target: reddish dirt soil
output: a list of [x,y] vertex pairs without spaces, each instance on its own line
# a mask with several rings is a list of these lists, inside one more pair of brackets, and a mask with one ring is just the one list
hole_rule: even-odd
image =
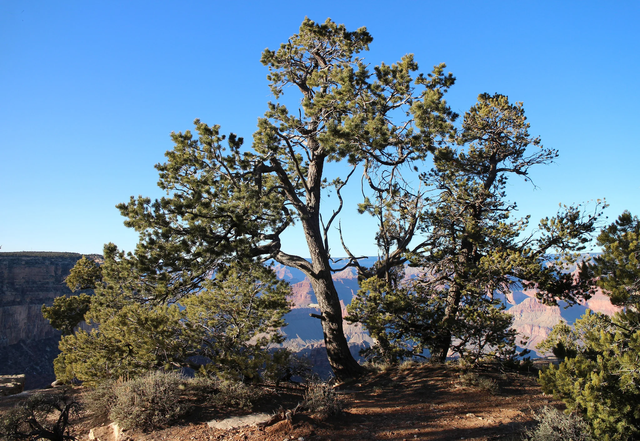
[[[533,422],[532,413],[544,405],[563,406],[550,397],[543,395],[536,381],[537,375],[508,372],[501,373],[488,368],[475,370],[471,375],[464,376],[464,371],[456,365],[419,364],[413,363],[387,369],[371,375],[357,382],[336,387],[343,406],[343,414],[325,419],[299,412],[292,417],[263,428],[247,427],[230,430],[218,430],[208,427],[207,421],[224,418],[233,414],[222,414],[203,403],[197,404],[189,417],[173,427],[151,433],[128,432],[123,439],[139,441],[168,441],[177,440],[198,441],[221,440],[237,441],[388,440],[516,440],[524,428]],[[290,389],[285,392],[272,393],[269,398],[254,407],[253,412],[275,413],[277,408],[291,409],[302,400],[302,392]],[[89,431],[92,426],[90,415],[85,415],[75,427],[79,440],[88,440]],[[7,409],[18,398],[0,398],[0,412]],[[83,391],[80,387],[76,392],[82,400]],[[477,384],[477,378],[484,379],[482,385]]]

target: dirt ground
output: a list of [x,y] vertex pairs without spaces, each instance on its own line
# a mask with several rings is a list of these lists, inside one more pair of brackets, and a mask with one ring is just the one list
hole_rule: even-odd
[[[187,418],[172,427],[151,433],[126,433],[124,439],[139,441],[187,440],[192,441],[227,440],[240,441],[385,440],[517,440],[523,429],[533,421],[532,412],[545,405],[562,406],[549,396],[543,395],[536,381],[536,373],[497,372],[492,368],[479,369],[468,375],[457,365],[420,364],[412,363],[380,371],[357,382],[336,387],[343,407],[343,414],[325,419],[299,412],[292,417],[262,428],[248,427],[225,430],[212,429],[207,425],[208,421],[222,419],[232,414],[221,414],[203,403],[198,404]],[[302,400],[303,390],[286,389],[271,393],[268,399],[256,405],[252,411],[273,414],[279,409],[292,409]],[[92,425],[90,415],[85,415],[74,427],[79,440],[87,440]],[[12,406],[20,397],[0,397],[0,412]],[[82,387],[75,390],[81,400],[83,394]]]

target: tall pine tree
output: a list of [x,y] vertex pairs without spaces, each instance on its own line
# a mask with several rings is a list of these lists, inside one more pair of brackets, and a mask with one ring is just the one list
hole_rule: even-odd
[[[210,274],[224,262],[240,258],[273,259],[282,264],[299,269],[309,278],[321,309],[322,327],[329,360],[336,376],[341,380],[361,374],[362,370],[351,354],[344,335],[340,302],[333,282],[329,234],[343,207],[342,193],[359,166],[372,183],[406,164],[424,160],[450,132],[453,114],[442,97],[455,80],[438,66],[428,75],[419,74],[417,64],[409,54],[396,64],[376,66],[372,72],[357,54],[367,50],[372,38],[365,28],[351,32],[329,20],[321,24],[305,19],[298,32],[276,50],[264,50],[261,61],[269,70],[270,87],[276,100],[291,89],[299,94],[299,107],[291,111],[279,101],[268,104],[268,110],[260,120],[251,147],[244,147],[242,137],[221,135],[219,127],[196,121],[197,137],[190,132],[172,134],[176,147],[166,154],[168,161],[157,166],[160,173],[159,184],[169,195],[157,201],[139,197],[119,206],[128,226],[140,232],[140,243],[130,259],[155,298],[176,298],[200,288]],[[282,247],[280,235],[296,223],[301,225],[309,256],[293,255]],[[326,169],[329,162],[345,162],[349,171],[337,177]],[[338,206],[324,207],[322,200],[329,192],[337,196]],[[356,264],[353,258],[347,265]]]
[[583,249],[599,216],[601,203],[592,214],[586,214],[577,207],[566,207],[554,217],[542,219],[537,236],[525,235],[529,217],[513,218],[517,205],[506,198],[507,181],[514,176],[529,180],[530,168],[552,162],[558,152],[541,146],[540,139],[530,136],[522,103],[511,104],[506,96],[481,94],[476,104],[467,112],[453,142],[435,149],[433,170],[420,175],[425,189],[421,194],[395,191],[406,209],[390,210],[388,199],[381,197],[363,208],[375,215],[386,209],[387,217],[382,217],[378,243],[382,245],[383,255],[390,256],[389,243],[401,248],[403,235],[396,234],[398,230],[417,230],[416,236],[423,240],[403,255],[412,265],[421,268],[421,277],[402,281],[403,271],[383,260],[371,271],[362,273],[375,278],[366,282],[351,307],[351,319],[363,322],[380,344],[380,353],[389,359],[411,352],[420,353],[426,347],[435,359],[444,361],[451,351],[477,360],[484,355],[505,356],[514,352],[515,332],[510,329],[512,318],[506,314],[496,294],[507,295],[513,286],[521,284],[539,289],[538,295],[543,301],[554,302],[559,298],[572,302],[579,298],[578,288],[570,276],[562,272],[561,265],[545,265],[548,251],[563,253],[566,258]]

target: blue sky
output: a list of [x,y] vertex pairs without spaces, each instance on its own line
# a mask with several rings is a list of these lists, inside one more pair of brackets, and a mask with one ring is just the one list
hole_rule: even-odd
[[[195,117],[249,140],[271,97],[259,55],[267,47],[275,49],[298,29],[305,16],[320,22],[328,17],[352,30],[365,25],[375,39],[364,59],[372,65],[397,62],[405,53],[413,53],[424,73],[443,61],[458,80],[447,97],[456,112],[463,114],[475,101],[479,93],[501,93],[523,103],[534,135],[540,135],[544,145],[561,151],[556,163],[531,170],[536,187],[516,181],[509,186],[509,198],[534,220],[556,213],[559,203],[579,203],[603,197],[611,204],[606,213],[611,221],[626,209],[640,215],[638,168],[640,153],[638,136],[640,53],[640,3],[635,1],[602,2],[428,1],[383,2],[371,1],[278,2],[120,1],[0,1],[0,243],[3,251],[68,251],[99,254],[107,241],[132,251],[137,235],[125,227],[115,205],[133,195],[160,196],[154,164],[163,161],[164,152],[172,148],[169,132],[189,130]],[[356,253],[374,255],[373,224],[357,216],[353,206],[347,206],[342,221],[349,244]],[[306,256],[299,230],[286,235],[285,250]]]

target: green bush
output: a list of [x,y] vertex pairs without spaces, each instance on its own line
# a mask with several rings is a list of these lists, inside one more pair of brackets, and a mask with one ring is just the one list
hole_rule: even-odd
[[52,441],[67,441],[77,439],[71,434],[70,427],[71,420],[78,416],[81,408],[79,403],[69,395],[68,390],[64,389],[55,393],[45,394],[37,393],[20,403],[0,417],[0,440],[6,441],[23,440],[37,440],[44,439]]
[[640,439],[640,219],[625,211],[614,223],[603,229],[598,238],[598,245],[602,247],[602,253],[580,267],[580,276],[589,289],[601,288],[614,304],[622,309],[611,317],[589,311],[571,327],[563,324],[557,325],[547,339],[539,346],[544,350],[550,350],[565,358],[559,366],[551,366],[540,374],[540,383],[543,391],[563,400],[569,411],[578,411],[588,423],[594,436],[598,439],[622,441]]
[[[631,310],[616,313],[613,318],[588,311],[582,318],[577,320],[571,332],[563,333],[563,338],[568,341],[567,347],[575,348],[577,355],[571,358],[567,358],[558,366],[552,366],[541,372],[539,381],[544,392],[564,401],[570,411],[579,411],[588,422],[595,436],[602,439],[613,440],[626,440],[637,439],[640,434],[640,390],[638,386],[640,378],[640,314]],[[546,344],[550,347],[558,347],[558,340],[550,337]]]
[[543,407],[534,414],[534,418],[538,424],[532,429],[528,429],[524,434],[523,439],[529,441],[589,441],[593,440],[590,431],[590,427],[581,417],[574,413],[568,415],[552,407]]
[[124,429],[132,429],[151,430],[165,427],[186,413],[187,408],[181,402],[180,397],[184,388],[185,379],[180,374],[172,372],[153,371],[141,377],[123,382],[117,382],[114,388],[115,401],[109,413],[109,418]]

